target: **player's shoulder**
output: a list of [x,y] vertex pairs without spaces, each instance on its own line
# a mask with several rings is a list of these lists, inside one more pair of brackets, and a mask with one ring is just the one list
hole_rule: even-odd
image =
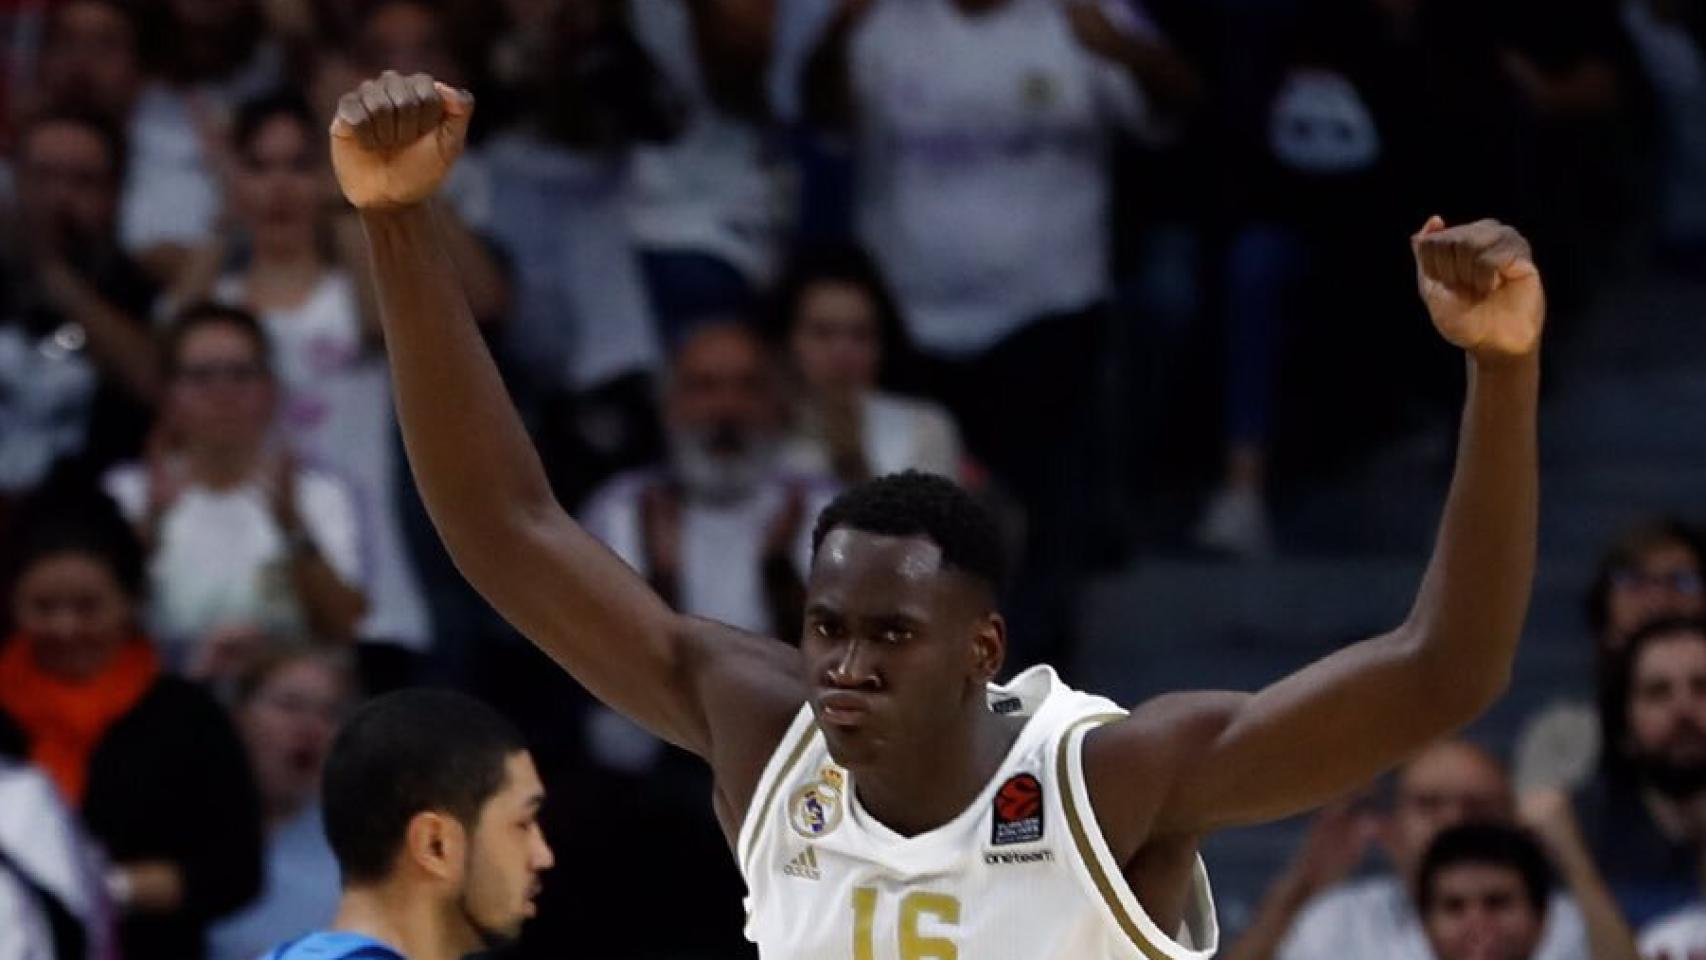
[[408,960],[402,954],[382,942],[360,934],[338,931],[322,931],[282,944],[258,960]]

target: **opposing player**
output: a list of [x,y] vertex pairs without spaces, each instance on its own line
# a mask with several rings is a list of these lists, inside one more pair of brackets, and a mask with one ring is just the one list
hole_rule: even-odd
[[339,733],[327,761],[322,787],[325,830],[342,875],[343,895],[332,928],[277,947],[264,960],[453,960],[512,941],[533,912],[541,874],[554,863],[536,820],[544,790],[519,733],[490,707],[469,697],[445,691],[406,690],[379,697],[360,708]]
[[1411,613],[1391,632],[1348,647],[1255,694],[1211,692],[1165,696],[1130,711],[1064,687],[1049,668],[1033,668],[1005,688],[991,687],[1007,643],[996,595],[1004,567],[992,523],[952,484],[907,474],[853,488],[819,518],[800,648],[676,614],[559,508],[479,336],[439,242],[427,201],[457,157],[473,106],[470,97],[420,76],[383,75],[343,97],[332,131],[335,171],[367,228],[408,454],[436,526],[462,571],[502,613],[602,700],[712,765],[717,816],[749,885],[747,932],[767,958],[1181,958],[1209,956],[1218,937],[1197,844],[1208,831],[1290,815],[1332,798],[1476,716],[1504,690],[1530,593],[1536,539],[1538,354],[1544,309],[1540,279],[1521,236],[1491,221],[1450,229],[1434,218],[1413,239],[1420,290],[1440,334],[1466,351],[1471,376],[1457,470],[1433,556]]

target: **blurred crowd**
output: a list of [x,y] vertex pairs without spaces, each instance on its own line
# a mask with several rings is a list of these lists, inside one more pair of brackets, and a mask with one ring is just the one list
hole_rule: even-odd
[[[1072,660],[1079,588],[1136,549],[1190,549],[1237,561],[1275,556],[1274,491],[1455,405],[1462,368],[1420,315],[1404,240],[1429,216],[1506,219],[1529,234],[1546,275],[1556,341],[1620,270],[1706,270],[1706,2],[1663,0],[0,0],[0,840],[0,959],[242,960],[327,920],[338,884],[317,820],[317,772],[341,716],[359,697],[413,683],[454,684],[486,696],[528,729],[554,796],[544,821],[560,861],[521,956],[740,957],[740,886],[709,816],[709,783],[695,762],[594,703],[490,612],[440,548],[405,465],[359,222],[331,179],[325,134],[337,97],[379,71],[423,72],[476,95],[472,144],[434,205],[463,288],[564,504],[676,607],[783,639],[796,638],[815,514],[846,483],[909,468],[955,477],[991,506],[1019,563],[1008,603],[1016,663]],[[1706,957],[1706,659],[1701,546],[1690,528],[1669,520],[1633,531],[1608,552],[1588,606],[1599,666],[1575,703],[1536,717],[1505,763],[1467,744],[1441,744],[1380,791],[1327,812],[1229,955],[1467,957],[1616,957],[1620,930],[1642,931],[1647,960]],[[1389,872],[1341,883],[1375,841],[1391,851]],[[1189,516],[1155,521],[1149,502],[1190,504]]]

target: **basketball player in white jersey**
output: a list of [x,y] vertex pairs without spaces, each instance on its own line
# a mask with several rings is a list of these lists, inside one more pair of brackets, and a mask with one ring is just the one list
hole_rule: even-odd
[[[1189,693],[1163,697],[1130,711],[1066,688],[1047,667],[1024,672],[1009,688],[991,688],[1007,642],[995,595],[1002,565],[992,524],[956,487],[909,475],[852,489],[820,519],[799,648],[675,613],[559,508],[485,348],[439,241],[428,200],[459,154],[473,101],[425,76],[383,75],[343,97],[332,131],[335,172],[367,229],[407,450],[436,526],[465,576],[502,612],[602,701],[712,765],[717,815],[749,885],[748,933],[771,960],[1005,960],[1208,957],[1218,938],[1197,844],[1207,832],[1305,811],[1362,783],[1483,711],[1505,688],[1532,584],[1537,518],[1536,414],[1544,295],[1525,240],[1491,221],[1451,228],[1434,218],[1412,239],[1421,293],[1441,335],[1466,352],[1470,379],[1459,457],[1437,544],[1411,614],[1390,632],[1344,649],[1257,693]],[[1370,318],[1366,337],[1382,337],[1379,318]]]

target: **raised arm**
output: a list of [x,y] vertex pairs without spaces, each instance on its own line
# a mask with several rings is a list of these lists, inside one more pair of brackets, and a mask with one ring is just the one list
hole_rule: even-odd
[[792,648],[675,614],[623,563],[571,520],[558,504],[474,323],[426,203],[459,154],[473,105],[470,97],[424,77],[388,73],[341,98],[332,131],[334,165],[346,197],[362,212],[407,454],[432,520],[463,575],[510,621],[599,698],[660,737],[714,761],[735,750],[742,780],[803,700]]
[[1319,805],[1369,780],[1425,744],[1472,721],[1504,691],[1530,596],[1536,546],[1538,354],[1545,305],[1541,285],[1526,242],[1514,230],[1488,220],[1448,230],[1434,217],[1413,240],[1421,292],[1440,334],[1468,353],[1469,383],[1456,468],[1434,552],[1409,617],[1392,632],[1345,648],[1253,695],[1208,693],[1163,697],[1088,738],[1084,757],[1098,813],[1130,853],[1151,837],[1195,835],[1219,827],[1274,819]]

